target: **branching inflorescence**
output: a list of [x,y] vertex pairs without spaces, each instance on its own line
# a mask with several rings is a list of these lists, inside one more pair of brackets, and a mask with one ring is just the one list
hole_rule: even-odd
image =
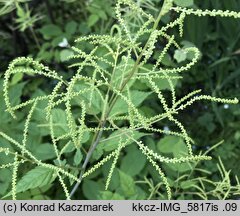
[[[160,163],[178,163],[191,162],[211,159],[211,157],[203,155],[193,155],[191,144],[193,142],[182,123],[177,118],[177,114],[182,110],[191,105],[196,101],[205,100],[216,102],[234,104],[238,103],[238,99],[226,99],[218,98],[207,95],[199,95],[200,90],[193,91],[179,100],[176,96],[174,81],[182,78],[182,73],[191,69],[200,59],[200,52],[196,47],[182,48],[176,40],[174,35],[170,35],[168,30],[177,27],[181,37],[183,33],[183,23],[186,16],[192,14],[198,16],[217,16],[239,18],[240,13],[228,11],[221,11],[197,10],[186,8],[174,7],[171,0],[165,0],[157,18],[147,13],[131,0],[118,0],[116,6],[116,16],[119,23],[115,28],[116,32],[112,31],[110,35],[92,35],[82,37],[76,40],[76,46],[72,47],[75,54],[69,57],[74,62],[70,67],[76,71],[71,80],[66,80],[56,72],[29,57],[20,57],[11,62],[5,74],[4,85],[4,95],[7,111],[15,118],[15,112],[20,109],[31,106],[24,126],[22,142],[18,142],[0,131],[0,135],[9,141],[20,150],[10,153],[14,155],[14,163],[1,165],[0,168],[13,167],[11,197],[15,199],[18,192],[17,177],[19,164],[30,162],[53,171],[53,179],[57,178],[62,186],[67,199],[71,198],[82,180],[104,164],[113,158],[113,162],[106,181],[106,190],[111,180],[111,177],[121,151],[130,143],[135,143],[159,174],[166,188],[167,198],[171,200],[171,189]],[[40,161],[29,151],[27,143],[31,120],[36,108],[41,101],[47,101],[45,109],[46,117],[51,135],[52,142],[58,163],[54,165]],[[9,96],[9,83],[11,76],[17,73],[36,74],[58,81],[51,94],[32,98],[17,105],[13,106]],[[170,158],[159,154],[150,149],[146,143],[134,137],[133,133],[140,130],[145,132],[145,134],[155,132],[168,135],[178,136],[184,139],[188,150],[188,155],[177,158]],[[67,167],[63,168],[59,166],[64,151],[72,141],[76,149],[81,148],[84,132],[91,132],[95,133],[91,146],[84,160],[79,177],[70,173]],[[148,83],[152,92],[140,92],[144,95],[155,94],[162,106],[163,112],[155,116],[149,117],[144,116],[138,109],[140,103],[134,99],[136,91],[131,88],[136,80],[143,80]],[[118,131],[118,142],[114,143],[113,151],[105,156],[95,165],[86,170],[89,161],[93,153],[99,145],[104,146],[103,134],[109,131]],[[193,56],[189,62],[182,66],[174,68],[163,67],[161,63],[165,54],[169,52],[170,48],[181,49]],[[63,107],[66,114],[68,132],[59,136],[54,133],[55,126],[53,121],[52,112],[56,107]],[[131,28],[124,17],[125,7],[141,15],[145,23],[135,32],[131,32]],[[166,118],[177,126],[178,131],[168,131],[154,128],[153,124]],[[152,68],[145,67],[149,61],[153,62],[153,55],[156,50],[156,45],[162,38],[167,41]],[[159,79],[167,81],[171,92],[171,102],[165,94],[155,82]],[[160,22],[162,16],[170,12],[179,14],[178,18],[163,26]],[[88,122],[88,118],[91,114],[99,120],[99,124],[93,128]],[[77,183],[71,192],[66,183],[67,179]],[[76,104],[80,107],[77,119],[73,113],[73,109]],[[118,121],[124,121],[128,127],[121,128],[117,125]],[[79,48],[82,43],[89,44],[90,50]],[[0,148],[0,153],[9,154],[9,149]],[[58,143],[63,140],[66,144],[61,150]],[[123,104],[122,108],[127,110],[116,109],[118,103]]]

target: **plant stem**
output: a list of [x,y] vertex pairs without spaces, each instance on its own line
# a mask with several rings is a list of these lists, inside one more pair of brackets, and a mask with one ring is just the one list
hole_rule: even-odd
[[[70,193],[70,198],[72,197],[78,188],[81,182],[88,163],[91,157],[101,138],[103,131],[104,130],[100,130],[97,134],[95,141],[91,146],[88,152],[84,162],[78,179],[79,179],[79,182],[76,183]],[[149,38],[140,54],[137,59],[131,71],[122,85],[119,91],[122,92],[129,81],[135,73],[142,58],[145,51],[146,51],[150,38]],[[107,118],[108,118],[110,113],[118,98],[118,95],[112,96],[109,102],[109,108],[100,126],[102,129],[106,126]],[[161,19],[162,15],[162,9],[161,10],[155,22],[154,23],[152,30],[156,30],[159,23]],[[164,0],[163,7],[161,7],[163,8],[166,1],[168,0]]]
[[34,29],[33,29],[31,25],[30,30],[31,32],[35,41],[38,48],[40,51],[41,47],[40,44],[35,33]]
[[[84,163],[83,163],[81,171],[79,177],[79,182],[76,183],[72,190],[70,194],[70,198],[71,198],[78,188],[82,180],[83,175],[86,169],[88,163],[93,153],[93,152],[98,144],[102,135],[103,131],[104,130],[100,130],[98,133],[95,141],[91,146],[86,156]],[[100,127],[103,128],[105,127],[106,121],[107,120],[105,120]]]

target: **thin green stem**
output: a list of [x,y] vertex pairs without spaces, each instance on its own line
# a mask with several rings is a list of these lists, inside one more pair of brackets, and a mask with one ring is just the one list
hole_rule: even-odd
[[31,25],[30,30],[31,32],[35,41],[38,48],[40,51],[41,47],[40,44],[35,33],[34,29],[33,29]]

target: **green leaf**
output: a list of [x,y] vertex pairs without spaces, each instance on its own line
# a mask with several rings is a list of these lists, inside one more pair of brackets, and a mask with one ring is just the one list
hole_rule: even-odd
[[61,51],[60,54],[60,60],[63,62],[68,61],[70,56],[74,55],[74,52],[68,49],[65,49]]
[[99,20],[99,17],[95,14],[91,14],[93,15],[90,15],[87,21],[88,26],[91,27]]
[[23,83],[20,83],[10,87],[9,91],[9,95],[10,99],[12,105],[17,105],[19,104],[21,100],[20,98],[22,94],[23,89],[26,83],[25,82],[21,82]]
[[43,35],[44,39],[49,40],[47,39],[53,38],[57,36],[59,36],[63,34],[63,33],[59,26],[53,24],[49,24],[44,26],[39,30],[42,35]]
[[22,7],[18,4],[16,4],[17,11],[15,12],[17,12],[17,16],[20,18],[25,18],[26,16],[26,14]]
[[[154,79],[153,80],[159,89],[160,90],[170,89],[169,90],[171,89],[169,83],[167,79],[156,78]],[[173,86],[177,86],[176,85],[178,81],[177,79],[172,79],[172,82]],[[177,74],[171,73],[173,74],[169,74],[169,77],[176,75]],[[150,87],[150,84],[149,85]]]
[[21,81],[23,77],[23,73],[17,73],[15,74],[14,74],[11,80],[11,85],[15,85],[20,81]]
[[[180,42],[182,43],[181,44],[183,45],[183,49],[190,48],[191,47],[195,47],[196,49],[196,45],[193,43],[189,41],[184,40]],[[186,57],[188,60],[192,60],[195,56],[195,53],[192,51],[188,52],[187,51]],[[200,53],[200,58],[202,55],[202,53]]]
[[11,183],[12,173],[9,169],[1,169],[0,172],[0,195],[4,195],[8,189]]
[[87,180],[84,180],[83,185],[83,193],[86,198],[90,200],[95,200],[99,197],[100,193],[104,188],[104,186],[95,181],[89,180],[85,179]]
[[[169,66],[174,67],[175,65],[173,61],[172,60],[172,56],[171,58],[170,54],[166,53],[163,57],[161,61],[161,65],[162,64],[166,66]],[[156,51],[153,57],[156,61],[159,57],[161,53],[161,51]],[[143,66],[145,67],[150,64],[146,64],[146,65]]]
[[[7,111],[6,113],[6,108],[3,95],[1,93],[0,96],[0,102],[1,106],[0,107],[0,111],[1,115],[0,116],[0,120],[1,124],[0,125],[0,129],[3,129],[3,125],[6,124],[6,123],[11,121],[12,119],[9,113]],[[1,82],[0,84],[1,86]],[[1,92],[1,88],[0,90]]]
[[50,201],[50,198],[43,194],[39,194],[34,196],[30,199],[33,200],[44,200],[49,199]]
[[188,152],[187,146],[186,145],[181,137],[173,136],[166,136],[160,140],[157,144],[157,147],[160,152],[170,154],[168,153],[172,153],[174,157],[177,157],[186,156],[186,155]]
[[94,151],[92,157],[95,161],[96,160],[100,159],[104,152],[102,149],[97,147]]
[[186,50],[185,52],[183,49],[178,49],[180,50],[175,50],[174,57],[175,60],[179,63],[180,63],[186,60],[187,56]]
[[57,136],[57,137],[67,133],[68,132],[67,119],[66,113],[63,110],[59,109],[53,109],[52,112],[53,127],[54,135]]
[[148,118],[155,116],[157,114],[156,110],[155,110],[149,106],[142,106],[139,110],[142,115]]
[[139,174],[144,167],[146,162],[146,156],[135,146],[131,146],[131,148],[129,148],[129,150],[127,154],[121,161],[121,170],[123,171],[127,174],[131,176],[135,176],[135,175]]
[[39,195],[44,194],[42,195],[46,195],[44,193],[48,191],[52,186],[52,184],[51,184],[44,186],[40,188],[31,189],[30,191],[32,196]]
[[[32,118],[35,122],[32,122],[32,124],[36,122],[36,126],[39,134],[43,135],[47,135],[50,134],[49,126],[49,122],[46,121],[46,114],[45,109],[48,103],[45,99],[45,101],[43,100],[38,102],[36,107],[33,113]],[[38,88],[32,96],[32,98],[40,96],[45,96],[46,94],[41,90],[39,89]]]
[[[129,74],[132,70],[135,63],[132,59],[124,57],[123,57],[121,61],[117,66],[113,72],[112,79],[111,77],[112,84],[115,88],[119,89],[122,85],[125,80],[125,79]],[[128,84],[128,88],[129,87],[133,84],[134,80],[130,80]]]
[[[36,188],[38,187],[42,187],[46,185],[50,184],[55,180],[56,176],[57,176],[53,170],[45,167],[39,166],[35,168],[26,173],[18,182],[16,188],[16,193],[24,192],[30,189]],[[10,196],[12,192],[10,192],[4,197],[6,197]]]
[[[124,129],[121,131],[115,131],[112,133],[111,134],[106,141],[100,141],[99,146],[98,144],[97,149],[101,149],[108,152],[109,151],[115,150],[118,146],[120,138],[122,139],[122,143],[123,142],[127,141],[129,135],[130,136],[137,140],[146,135],[147,135],[146,133],[142,133],[137,131],[132,131],[134,132],[129,131],[129,129]],[[134,142],[132,140],[131,138],[126,144],[127,145],[128,145]]]
[[193,6],[194,2],[193,0],[174,0],[174,3],[179,6],[184,7],[188,7]]
[[[74,86],[74,91],[77,92],[81,90],[88,89],[87,93],[83,94],[80,95],[73,100],[74,102],[74,104],[79,105],[83,99],[84,103],[85,101],[86,109],[86,113],[93,115],[100,113],[103,109],[103,105],[102,94],[98,89],[89,89],[91,85],[87,85],[83,83],[79,83]],[[89,96],[92,95],[92,97]]]
[[[108,189],[111,191],[115,191],[118,187],[119,189],[120,182],[119,178],[119,174],[118,169],[114,169],[112,174],[110,183]],[[104,165],[103,165],[101,170],[98,170],[103,173],[104,179],[107,179],[112,165],[112,160],[107,161]]]
[[98,10],[98,13],[97,13],[100,18],[104,20],[108,20],[106,19],[108,18],[106,14],[103,10]]
[[[13,163],[14,161],[14,156],[9,154],[7,156],[5,153],[1,152],[0,155],[0,165],[3,164]],[[14,150],[11,144],[2,137],[0,137],[0,147],[4,148],[8,148],[10,152],[11,151],[14,152]],[[0,125],[1,127],[1,123]]]
[[100,193],[100,200],[124,200],[125,198],[119,194],[117,193],[113,193],[110,191],[103,191],[101,192]]
[[[76,170],[72,169],[69,173],[70,173],[76,177],[77,179],[79,175],[79,170],[75,169]],[[75,180],[71,178],[70,180],[69,178],[69,182],[71,186],[76,182]]]
[[119,169],[120,185],[120,186],[123,192],[126,197],[129,197],[134,195],[136,191],[136,189],[134,181],[132,177],[126,174],[120,170]]
[[81,144],[85,143],[89,140],[90,136],[90,132],[88,131],[84,131],[82,136],[81,143]]
[[196,185],[196,181],[192,180],[187,180],[185,181],[184,181],[180,183],[180,187],[185,190],[195,186]]
[[208,132],[211,133],[215,130],[216,126],[214,123],[214,118],[213,114],[212,114],[208,112],[207,112],[202,115],[203,116],[198,117],[197,121],[199,124],[201,126],[206,129],[207,129]]
[[[150,92],[145,92],[137,90],[131,90],[130,93],[131,101],[135,107],[137,107],[152,93]],[[111,117],[117,115],[123,114],[128,112],[128,105],[122,98],[118,98],[110,113],[110,115]],[[125,95],[127,94],[125,91]]]
[[[9,94],[10,102],[12,106],[17,105],[20,103],[21,99],[22,92],[24,87],[26,83],[24,82],[18,84],[12,85],[9,88]],[[8,129],[5,124],[13,120],[10,114],[6,111],[6,107],[3,94],[1,92],[0,97],[0,129],[4,130]],[[0,80],[0,92],[4,91],[3,90],[3,82],[4,81]]]
[[75,154],[74,157],[74,164],[75,166],[79,165],[82,160],[83,156],[80,150],[81,149],[77,149]]
[[[54,47],[59,47],[57,46],[64,47],[68,46],[68,42],[66,38],[62,35],[57,37],[56,37],[51,41],[51,45]],[[65,42],[64,46],[61,45]]]
[[42,160],[42,161],[56,158],[56,154],[54,150],[54,148],[52,144],[41,144],[36,147],[38,148],[35,148],[34,155],[38,158],[36,159]]
[[72,35],[76,32],[77,28],[77,23],[74,21],[70,21],[70,23],[69,21],[65,27],[65,30],[67,34]]
[[[170,89],[170,85],[169,84],[168,79],[164,78],[153,78],[153,80],[155,83],[155,84],[159,89],[160,90]],[[140,69],[141,73],[146,73],[153,71],[153,65],[151,64],[146,64]],[[177,73],[168,73],[168,75],[172,82],[173,86],[176,86],[178,79],[171,79],[171,77],[179,76],[179,74]],[[154,91],[155,91],[152,86],[149,82],[149,81],[145,79],[146,80],[141,80],[142,84],[143,83]],[[177,66],[173,64],[170,66],[174,67]]]
[[65,149],[64,147],[64,151],[63,149],[62,153],[69,153],[74,151],[76,147],[75,148],[75,144],[71,141],[70,142],[65,145],[67,145]]
[[[185,156],[189,155],[188,154],[188,149],[184,141],[181,137],[171,136],[166,136],[159,141],[157,145],[158,150],[162,153],[169,154],[173,155],[173,157],[177,158]],[[176,172],[185,172],[191,170],[191,166],[190,163],[185,162],[180,164],[179,163],[173,164],[166,164],[167,167],[175,171]]]
[[135,186],[136,188],[136,194],[133,196],[134,197],[129,199],[143,200],[146,200],[148,196],[146,191],[142,188],[139,186]]

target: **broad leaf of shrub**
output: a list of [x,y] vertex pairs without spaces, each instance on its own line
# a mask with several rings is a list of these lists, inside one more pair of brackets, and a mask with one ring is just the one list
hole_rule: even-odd
[[[26,173],[18,182],[16,186],[16,193],[24,192],[30,189],[36,188],[38,187],[42,187],[50,184],[55,180],[56,176],[55,172],[51,169],[45,167],[39,166],[35,168]],[[11,192],[4,196],[7,197],[11,195],[13,193]]]

